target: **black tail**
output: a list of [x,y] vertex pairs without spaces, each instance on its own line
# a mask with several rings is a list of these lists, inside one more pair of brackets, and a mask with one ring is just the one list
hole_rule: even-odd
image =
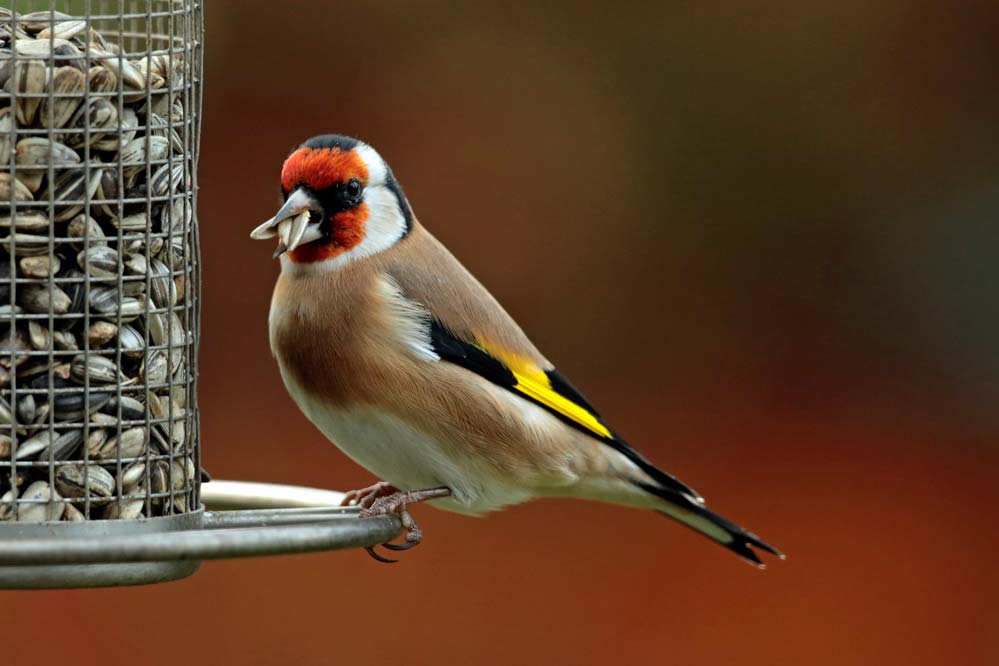
[[763,564],[752,547],[758,548],[784,559],[784,555],[774,547],[764,542],[760,538],[701,505],[685,495],[669,488],[663,488],[639,482],[640,488],[664,500],[665,504],[657,511],[678,521],[710,538],[756,566],[763,568]]

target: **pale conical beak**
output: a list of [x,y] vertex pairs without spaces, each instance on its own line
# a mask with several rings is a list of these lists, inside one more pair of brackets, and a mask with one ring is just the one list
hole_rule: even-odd
[[280,237],[278,246],[274,254],[275,258],[302,245],[318,240],[322,236],[319,223],[310,223],[313,212],[321,212],[321,205],[306,191],[298,189],[291,194],[275,216],[257,227],[251,232],[250,237],[256,240],[263,240]]

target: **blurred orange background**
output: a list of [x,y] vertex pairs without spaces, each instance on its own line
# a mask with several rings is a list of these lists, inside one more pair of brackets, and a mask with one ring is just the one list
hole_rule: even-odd
[[43,653],[50,664],[452,664],[999,664],[999,587],[996,509],[999,504],[999,85],[999,13],[992,3],[843,2],[695,3],[341,3],[207,2],[207,47],[200,204],[205,284],[201,380],[205,464],[214,476],[349,489],[374,480],[321,438],[286,396],[268,348],[266,319],[277,263],[247,233],[276,209],[280,163],[295,145],[315,133],[342,132],[370,141],[392,165],[419,217],[510,310],[536,342],[638,448],[705,494],[712,506],[786,551],[790,559],[758,573],[706,540],[653,514],[573,501],[539,501],[479,520],[417,508],[428,539],[396,566],[379,566],[361,551],[210,563],[188,581],[146,588],[0,594],[10,663]]

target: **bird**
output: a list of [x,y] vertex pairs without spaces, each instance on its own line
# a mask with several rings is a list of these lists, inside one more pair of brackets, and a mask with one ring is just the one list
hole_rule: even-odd
[[[497,300],[420,222],[388,164],[370,144],[343,135],[329,134],[312,137],[288,154],[281,171],[282,204],[276,214],[251,232],[252,240],[276,239],[280,269],[271,300],[268,325],[271,349],[288,393],[305,416],[347,456],[383,480],[370,487],[346,493],[345,502],[361,506],[361,517],[397,513],[405,529],[404,542],[381,544],[396,552],[419,544],[423,535],[408,509],[417,502],[468,515],[480,515],[530,500],[553,497],[595,500],[658,512],[706,536],[758,568],[764,566],[757,549],[784,559],[775,547],[706,507],[702,495],[646,458],[609,425],[588,400],[542,354]],[[368,553],[382,561],[394,561],[369,548]]]

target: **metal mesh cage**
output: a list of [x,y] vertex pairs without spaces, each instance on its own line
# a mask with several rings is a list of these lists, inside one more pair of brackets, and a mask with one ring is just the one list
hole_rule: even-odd
[[396,537],[403,527],[396,516],[358,519],[358,507],[339,507],[342,494],[315,489],[236,482],[212,482],[201,491],[197,367],[200,312],[199,248],[196,215],[203,31],[202,0],[13,0],[0,11],[0,564],[0,589],[126,585],[174,580],[194,573],[201,560],[374,546]]
[[0,10],[0,398],[0,522],[88,521],[169,516],[198,510],[200,460],[196,392],[200,286],[196,209],[199,136],[202,20],[200,4],[194,0],[131,0],[34,3],[22,0]]

